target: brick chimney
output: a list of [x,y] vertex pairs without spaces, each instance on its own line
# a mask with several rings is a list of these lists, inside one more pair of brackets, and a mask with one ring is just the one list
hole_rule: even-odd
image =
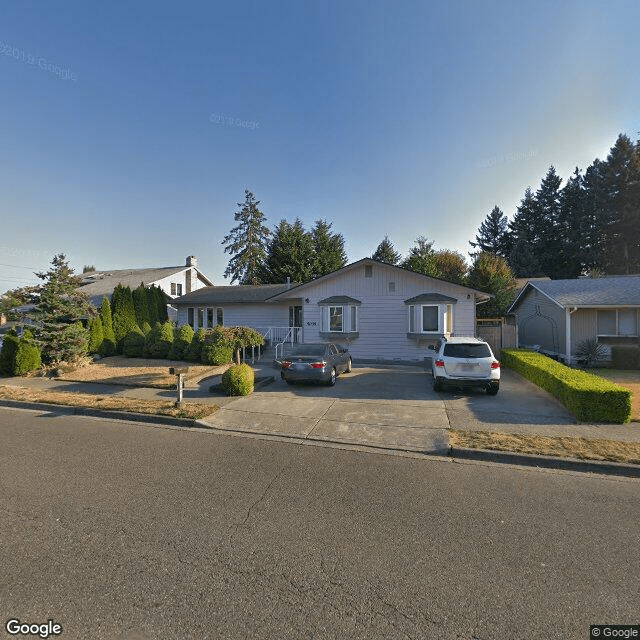
[[188,256],[186,259],[186,266],[190,267],[186,274],[186,293],[189,293],[196,289],[197,277],[197,273],[196,269],[197,265],[197,258],[194,256]]

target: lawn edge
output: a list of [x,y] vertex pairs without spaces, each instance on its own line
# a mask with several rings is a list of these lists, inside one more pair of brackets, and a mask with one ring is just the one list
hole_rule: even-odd
[[605,461],[584,460],[554,456],[547,456],[539,454],[527,454],[504,451],[450,446],[449,456],[453,458],[509,464],[572,471],[640,478],[640,465]]
[[211,430],[207,425],[201,422],[202,418],[180,418],[158,414],[149,414],[125,411],[109,410],[61,404],[0,399],[0,407],[27,409],[69,413],[73,415],[79,415],[126,420],[139,423],[151,423]]

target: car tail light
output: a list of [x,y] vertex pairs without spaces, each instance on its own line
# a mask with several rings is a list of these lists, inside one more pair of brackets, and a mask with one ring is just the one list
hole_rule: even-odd
[[495,361],[491,363],[491,369],[499,369],[500,367],[501,366],[499,361]]
[[325,364],[325,362],[314,362],[316,363],[311,363],[311,367],[315,369],[320,369],[324,368]]
[[289,368],[291,365],[291,361],[285,360],[281,362],[281,366],[284,368]]
[[435,362],[435,366],[438,367],[444,367],[444,361],[441,359],[437,359]]

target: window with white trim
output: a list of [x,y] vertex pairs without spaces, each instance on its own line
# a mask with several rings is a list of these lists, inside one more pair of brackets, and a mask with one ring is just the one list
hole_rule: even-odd
[[415,305],[411,305],[407,308],[409,308],[409,332],[411,333],[415,333]]
[[440,311],[438,305],[422,305],[421,310],[421,333],[433,333],[440,332]]
[[343,306],[329,306],[329,332],[343,332]]
[[194,308],[189,308],[187,309],[188,319],[188,323],[193,329],[194,327]]
[[358,332],[358,322],[357,313],[358,307],[354,305],[349,307],[350,325],[350,332]]
[[213,320],[214,316],[214,309],[212,308],[207,308],[207,328],[210,328],[214,326]]
[[202,308],[198,308],[197,319],[198,317],[198,328],[203,328],[204,326],[204,309]]
[[223,326],[224,324],[224,315],[223,308],[217,308],[216,313],[216,317],[217,325]]

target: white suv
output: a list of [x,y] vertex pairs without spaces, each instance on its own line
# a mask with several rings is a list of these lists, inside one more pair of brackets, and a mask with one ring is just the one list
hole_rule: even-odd
[[483,386],[489,395],[494,395],[498,394],[500,379],[500,363],[494,356],[489,345],[485,341],[472,337],[451,337],[441,339],[437,348],[433,346],[428,347],[436,352],[432,358],[433,387],[435,391],[442,391],[446,383],[455,386]]

